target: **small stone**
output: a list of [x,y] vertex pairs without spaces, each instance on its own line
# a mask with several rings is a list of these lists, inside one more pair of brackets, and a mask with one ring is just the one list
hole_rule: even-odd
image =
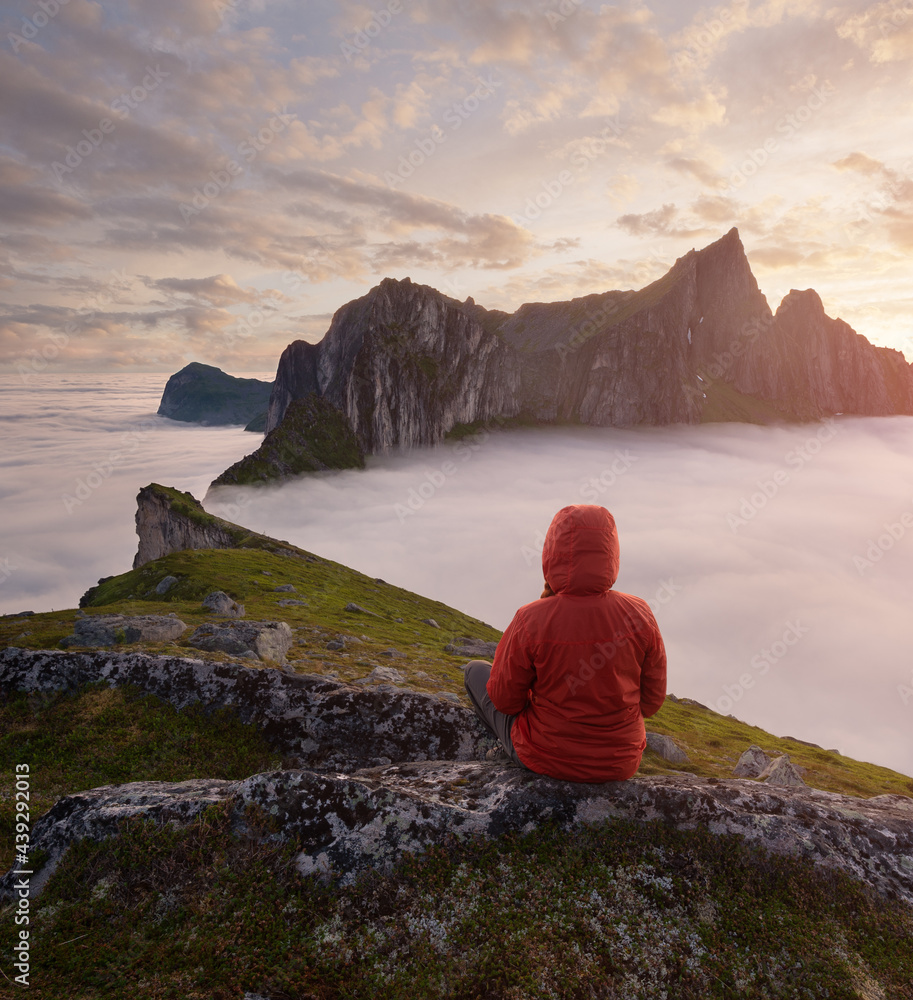
[[391,657],[402,657],[403,655],[401,652],[393,648],[389,648],[381,651],[379,655]]
[[796,767],[792,764],[788,755],[783,755],[774,759],[758,777],[760,781],[771,785],[790,786],[805,786],[805,783]]
[[420,623],[426,624],[436,629],[440,629],[440,625],[433,619],[429,618],[430,619],[422,619]]
[[445,647],[445,651],[453,654],[470,658],[491,660],[494,656],[498,644],[496,642],[484,641],[476,638],[462,637],[456,639]]
[[396,669],[391,667],[382,666],[374,668],[365,680],[368,683],[375,683],[379,684],[386,683],[399,684],[405,681],[404,675]]
[[273,576],[272,572],[265,570],[261,570],[261,574],[266,576],[271,577]]
[[404,620],[402,618],[398,617],[397,617],[393,619],[393,621],[399,623],[403,623]]
[[741,755],[732,773],[738,777],[757,778],[771,762],[771,758],[759,747],[752,745]]
[[[171,575],[167,575],[155,586],[155,593],[159,595],[164,595],[178,582],[178,578]],[[99,581],[100,584],[103,581]]]
[[304,601],[295,599],[282,599],[277,602],[278,606],[284,607],[295,606],[306,606],[308,602]]
[[460,697],[456,694],[451,692],[439,691],[437,694],[439,698],[453,702],[458,703],[460,702]]
[[355,603],[351,602],[345,606],[344,610],[348,612],[366,614],[376,617],[381,617],[380,615],[361,606]]
[[284,584],[273,588],[274,592],[296,592],[295,586],[291,584]]
[[244,616],[245,612],[244,606],[236,602],[223,591],[215,591],[206,596],[202,602],[203,608],[214,614],[231,618],[240,618]]
[[679,748],[671,738],[665,735],[652,732],[646,732],[647,747],[665,760],[672,763],[689,763],[689,758],[685,752]]
[[327,642],[325,648],[332,651],[343,651],[346,647],[344,641],[338,639]]

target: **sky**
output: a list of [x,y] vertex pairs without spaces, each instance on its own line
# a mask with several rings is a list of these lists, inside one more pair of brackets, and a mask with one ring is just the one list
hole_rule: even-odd
[[442,602],[503,630],[518,607],[540,595],[543,535],[557,509],[572,503],[599,503],[614,512],[622,556],[616,588],[650,601],[667,646],[670,690],[779,735],[796,737],[913,775],[913,673],[909,637],[913,540],[913,417],[841,418],[829,423],[768,427],[728,424],[633,429],[565,427],[489,432],[406,455],[369,457],[366,469],[306,476],[280,487],[206,490],[211,480],[260,441],[239,427],[199,427],[155,415],[165,375],[43,375],[27,386],[16,376],[0,377],[0,388],[14,404],[0,412],[0,614],[70,608],[100,577],[128,571],[137,548],[134,520],[137,490],[152,481],[192,492],[213,513]]
[[512,310],[525,301],[554,301],[615,288],[642,288],[692,248],[706,245],[737,225],[759,284],[774,309],[790,288],[817,288],[829,315],[841,317],[874,342],[902,350],[913,361],[910,320],[913,234],[913,88],[913,0],[867,3],[838,0],[736,0],[721,7],[665,0],[604,5],[588,0],[394,0],[374,3],[271,0],[43,0],[6,0],[0,7],[0,371],[26,376],[64,372],[173,372],[194,360],[232,371],[274,371],[281,350],[293,339],[320,340],[335,309],[389,276],[410,278],[488,307]]

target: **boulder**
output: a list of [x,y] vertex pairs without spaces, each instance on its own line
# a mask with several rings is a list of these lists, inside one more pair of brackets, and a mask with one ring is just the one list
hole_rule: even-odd
[[168,592],[178,581],[177,577],[171,575],[167,575],[156,585],[155,592],[157,595],[162,596]]
[[245,615],[245,607],[235,601],[223,591],[215,591],[206,596],[202,603],[203,608],[217,615],[233,618],[240,618]]
[[652,732],[646,732],[647,748],[657,754],[666,761],[673,763],[689,763],[689,758],[685,752],[679,748],[675,742],[668,736]]
[[115,615],[86,615],[75,620],[73,633],[61,640],[61,646],[107,646],[144,641],[155,642],[173,641],[182,635],[188,626],[173,615],[163,616],[153,615],[131,616]]
[[445,647],[446,652],[472,659],[492,660],[497,646],[497,642],[484,641],[476,638],[462,637],[456,639]]
[[[273,817],[279,837],[299,843],[296,865],[300,873],[353,881],[361,871],[388,868],[407,852],[419,853],[447,838],[496,837],[510,831],[530,831],[546,821],[567,828],[619,818],[660,821],[682,830],[700,824],[720,833],[742,836],[778,853],[804,855],[820,865],[845,871],[887,897],[913,903],[913,800],[899,795],[866,800],[812,789],[774,788],[751,781],[710,779],[688,774],[652,776],[595,785],[554,780],[499,761],[438,761],[389,763],[347,774],[289,770],[261,773],[239,781],[200,779],[175,783],[141,782],[91,789],[63,798],[32,827],[32,848],[47,853],[47,862],[33,878],[33,893],[39,890],[69,844],[87,837],[99,840],[116,834],[120,821],[134,815],[182,826],[213,802],[228,802],[236,831],[257,838],[276,835],[245,824],[245,811],[252,803]],[[11,872],[0,882],[0,893],[10,899],[13,879]]]
[[358,679],[355,683],[362,684],[386,683],[391,684],[401,684],[405,682],[406,678],[399,670],[391,667],[382,666],[374,668],[367,677]]
[[292,593],[296,592],[295,586],[291,584],[283,584],[273,588],[274,592],[285,592]]
[[236,655],[243,655],[250,651],[261,659],[285,665],[286,655],[293,641],[293,632],[286,622],[260,621],[256,622],[227,622],[223,624],[205,624],[197,628],[188,641],[192,647],[211,652],[219,651]]
[[363,607],[353,602],[350,602],[345,605],[344,611],[352,613],[357,613],[370,615],[376,617],[383,617],[378,614]]
[[760,781],[773,785],[786,786],[805,786],[805,782],[796,767],[792,764],[788,755],[783,755],[771,761],[758,777]]
[[757,778],[771,762],[771,758],[759,747],[752,744],[740,757],[732,772],[735,777]]
[[425,619],[421,619],[421,623],[426,624],[436,629],[440,629],[440,626],[434,619],[429,618]]

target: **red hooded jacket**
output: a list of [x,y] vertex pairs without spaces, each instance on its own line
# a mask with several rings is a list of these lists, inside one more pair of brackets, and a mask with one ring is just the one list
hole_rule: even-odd
[[644,719],[659,711],[666,694],[666,654],[658,626],[648,604],[640,598],[611,590],[619,570],[619,551],[615,521],[609,510],[595,504],[563,507],[555,516],[546,535],[542,556],[544,577],[555,594],[520,607],[498,644],[487,689],[494,706],[503,713],[517,716],[511,735],[518,757],[533,771],[556,778],[593,783],[627,779],[635,773],[646,745]]

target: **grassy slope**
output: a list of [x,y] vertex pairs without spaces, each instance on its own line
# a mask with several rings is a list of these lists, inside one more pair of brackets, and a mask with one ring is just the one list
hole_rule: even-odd
[[[913,928],[908,911],[873,907],[859,888],[796,861],[772,860],[736,840],[614,824],[572,835],[533,834],[494,846],[451,848],[352,890],[321,890],[296,875],[281,847],[257,847],[235,841],[217,812],[181,834],[136,827],[118,841],[74,850],[37,910],[38,996],[238,997],[271,982],[278,997],[435,996],[521,997],[613,995],[604,984],[629,982],[628,996],[715,996],[767,996],[860,997],[853,983],[877,983],[899,998],[913,973]],[[460,634],[496,640],[497,630],[447,607],[323,559],[291,558],[258,549],[179,552],[102,584],[88,613],[175,613],[190,626],[208,619],[198,601],[216,587],[245,602],[248,619],[286,619],[297,633],[289,658],[299,670],[354,679],[378,665],[394,665],[416,689],[462,692],[460,660],[442,648]],[[242,776],[282,765],[275,752],[231,713],[178,712],[139,692],[90,686],[75,695],[13,696],[0,703],[0,797],[0,863],[9,863],[13,827],[9,796],[13,764],[31,763],[35,816],[67,792],[120,781]],[[886,792],[913,793],[913,780],[895,772],[786,740],[692,704],[668,701],[648,725],[686,747],[692,763],[673,767],[647,751],[640,774],[690,772],[726,778],[741,751],[754,742],[769,752],[789,752],[811,786],[866,796]],[[0,644],[52,649],[71,629],[73,610],[0,621]],[[148,644],[149,651],[224,659],[177,643]],[[166,599],[145,596],[167,574],[180,579]],[[342,654],[324,649],[336,635],[365,636]],[[6,948],[13,921],[0,912],[0,947]],[[799,991],[795,962],[800,961],[811,992]],[[497,913],[505,882],[511,887],[508,912]],[[350,600],[382,617],[344,612]],[[78,946],[58,949],[55,943],[81,937]],[[305,606],[278,607],[287,598],[307,601]],[[297,587],[292,594],[271,589],[287,582]],[[669,851],[686,867],[669,868]],[[402,657],[380,655],[392,646]],[[433,617],[441,630],[420,622]]]

